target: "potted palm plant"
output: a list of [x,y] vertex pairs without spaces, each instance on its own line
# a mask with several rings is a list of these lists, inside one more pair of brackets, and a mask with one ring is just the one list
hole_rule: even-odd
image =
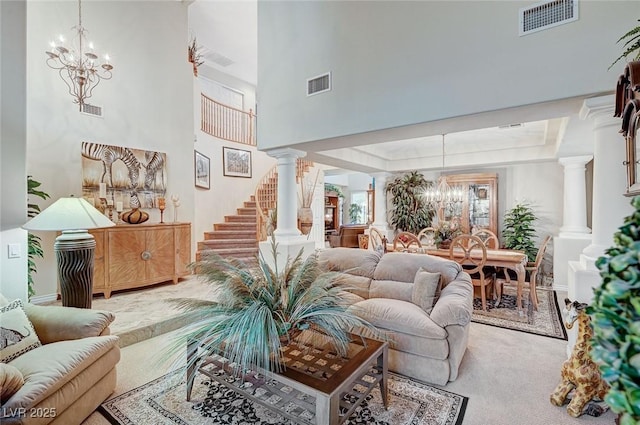
[[[28,235],[28,297],[31,298],[35,293],[33,276],[37,271],[35,259],[44,257],[44,252],[41,245],[41,238],[38,236],[29,232]],[[41,183],[33,179],[32,176],[27,176],[27,194],[35,196],[45,200],[49,198],[49,194],[38,189],[41,185]],[[27,204],[27,214],[29,218],[35,217],[40,211],[39,205],[31,200],[29,200]]]
[[[235,259],[225,259],[216,254],[212,254],[193,264],[196,274],[210,284],[216,290],[217,300],[187,299],[174,300],[178,306],[192,316],[192,321],[174,340],[167,354],[171,355],[183,351],[188,343],[196,342],[207,350],[219,353],[231,361],[248,368],[257,367],[267,371],[282,371],[283,365],[280,349],[290,341],[320,334],[332,344],[340,355],[346,354],[352,330],[362,328],[379,337],[383,335],[371,324],[357,315],[344,300],[343,292],[345,288],[337,283],[339,273],[322,271],[316,253],[303,260],[302,251],[293,259],[288,259],[282,271],[277,268],[277,245],[272,237],[271,243],[274,267],[269,266],[262,256],[258,258],[258,265],[252,268]],[[315,331],[302,333],[307,330]]]

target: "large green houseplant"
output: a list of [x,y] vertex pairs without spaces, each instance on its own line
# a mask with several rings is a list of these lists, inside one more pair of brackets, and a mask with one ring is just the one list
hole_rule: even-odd
[[417,234],[424,228],[430,226],[433,218],[434,212],[425,201],[424,194],[430,184],[419,171],[412,171],[404,175],[399,176],[388,182],[386,186],[386,191],[391,193],[391,199],[392,207],[390,211],[390,223],[396,230],[405,231]]
[[[258,367],[268,371],[281,371],[283,366],[281,348],[293,339],[306,337],[311,334],[323,334],[341,355],[346,354],[350,338],[350,332],[357,329],[366,329],[374,335],[381,336],[374,326],[367,321],[357,316],[355,311],[346,303],[343,295],[344,287],[338,283],[339,273],[323,271],[315,253],[303,260],[301,251],[294,259],[288,258],[283,270],[268,265],[264,258],[258,257],[258,266],[250,267],[236,259],[228,259],[212,254],[193,264],[196,274],[214,288],[218,300],[186,299],[174,300],[180,308],[190,313],[193,321],[177,335],[166,354],[171,355],[184,351],[187,343],[195,340],[207,350],[220,353],[229,360],[248,368]],[[272,253],[275,264],[278,247],[272,237]],[[302,334],[307,329],[315,332]]]
[[504,248],[524,251],[528,257],[528,261],[535,261],[537,253],[537,247],[535,246],[534,239],[536,235],[534,224],[537,218],[531,205],[520,202],[505,213],[502,236]]
[[635,212],[625,219],[624,223],[614,235],[614,246],[608,249],[605,256],[599,258],[596,263],[602,278],[602,284],[594,290],[595,296],[593,302],[587,311],[591,314],[594,333],[592,341],[592,357],[600,366],[603,379],[609,383],[610,389],[605,397],[605,401],[613,411],[620,414],[619,425],[635,425],[640,423],[640,197],[635,197],[632,201]]
[[[35,259],[44,257],[44,252],[41,245],[41,238],[31,233],[28,233],[28,297],[31,298],[35,293],[33,276],[37,271]],[[38,189],[41,185],[41,183],[33,179],[32,176],[27,176],[27,192],[28,196],[35,196],[45,200],[49,198],[49,194]],[[34,218],[40,211],[40,207],[30,199],[28,199],[27,206],[27,212],[28,218]]]
[[[626,33],[618,39],[618,43],[624,40],[626,40],[623,46],[624,51],[609,67],[609,69],[619,61],[623,58],[629,58],[635,61],[640,60],[640,25],[635,27]],[[640,22],[640,19],[637,21]]]

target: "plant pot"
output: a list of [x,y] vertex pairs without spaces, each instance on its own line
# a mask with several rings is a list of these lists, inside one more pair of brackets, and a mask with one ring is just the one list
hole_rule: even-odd
[[310,233],[313,223],[313,212],[311,208],[307,207],[303,207],[298,209],[298,218],[300,225],[300,229],[303,235],[307,235]]
[[452,241],[449,239],[447,239],[440,242],[439,243],[437,247],[439,248],[437,249],[449,249]]

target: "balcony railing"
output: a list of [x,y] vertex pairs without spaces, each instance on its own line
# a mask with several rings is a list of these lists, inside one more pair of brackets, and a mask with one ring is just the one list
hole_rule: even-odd
[[256,115],[250,110],[247,112],[222,104],[201,93],[201,131],[218,138],[248,145],[256,146],[255,129],[255,119]]

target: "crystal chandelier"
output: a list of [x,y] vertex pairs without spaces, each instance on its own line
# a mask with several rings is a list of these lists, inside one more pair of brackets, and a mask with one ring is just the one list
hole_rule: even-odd
[[48,56],[46,62],[49,67],[58,70],[60,76],[67,86],[70,94],[74,97],[74,103],[78,104],[81,112],[86,100],[92,96],[92,92],[102,79],[107,80],[111,79],[113,66],[109,63],[108,53],[104,55],[104,63],[98,64],[98,56],[93,49],[93,43],[85,41],[87,30],[82,26],[81,7],[81,0],[78,0],[78,25],[72,28],[77,32],[74,39],[77,49],[70,45],[65,48],[63,35],[59,35],[58,42],[50,42],[51,50],[45,52]]
[[[463,201],[464,197],[462,186],[457,185],[451,186],[448,184],[445,176],[441,174],[436,185],[431,185],[425,192],[425,201],[434,208],[442,209],[447,208],[451,208]],[[445,166],[445,136],[443,133],[442,138],[442,172],[444,172]]]

